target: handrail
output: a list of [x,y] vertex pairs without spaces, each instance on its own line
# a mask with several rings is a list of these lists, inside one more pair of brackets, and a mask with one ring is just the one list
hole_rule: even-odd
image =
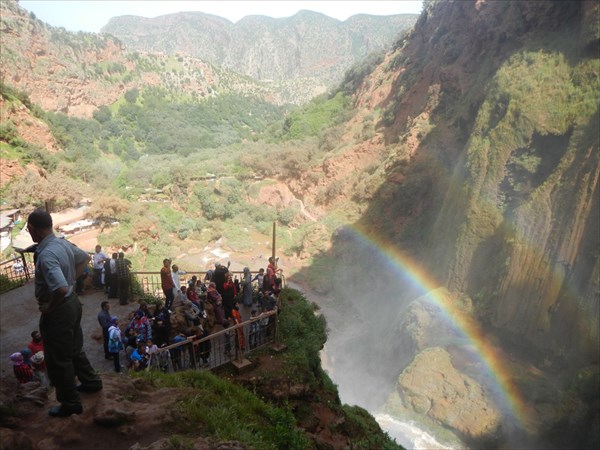
[[31,253],[20,253],[20,255],[11,259],[0,262],[0,274],[4,275],[9,282],[14,282],[14,288],[22,285],[30,279],[34,271],[33,256]]
[[[169,364],[174,372],[181,370],[194,369],[213,369],[233,361],[241,363],[246,355],[271,343],[278,345],[278,310],[274,310],[265,312],[258,316],[214,333],[199,339],[192,336],[183,341],[161,347],[151,355],[149,363],[145,370],[152,370],[158,366],[164,371],[168,371]],[[252,324],[260,323],[268,318],[267,325],[256,330],[252,331]],[[243,334],[243,339],[246,344],[242,347],[240,343],[240,329]],[[235,356],[231,358],[231,346],[235,352]],[[234,341],[232,347],[231,337]]]

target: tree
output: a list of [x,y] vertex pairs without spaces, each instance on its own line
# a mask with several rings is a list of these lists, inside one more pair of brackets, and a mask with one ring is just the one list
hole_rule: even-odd
[[25,176],[18,179],[11,183],[8,192],[14,206],[25,210],[48,205],[51,212],[59,210],[64,208],[76,206],[82,198],[83,187],[76,181],[68,177],[62,172],[58,171],[48,174],[40,175],[32,171],[28,171]]
[[139,91],[136,87],[132,89],[128,90],[124,95],[125,100],[130,103],[136,103],[137,99],[139,95]]
[[86,213],[86,217],[96,220],[104,224],[108,224],[113,220],[120,220],[128,213],[131,207],[130,202],[115,196],[101,196],[94,201]]
[[93,112],[93,118],[99,122],[103,124],[104,124],[112,119],[112,115],[111,111],[108,107],[103,105],[99,108]]

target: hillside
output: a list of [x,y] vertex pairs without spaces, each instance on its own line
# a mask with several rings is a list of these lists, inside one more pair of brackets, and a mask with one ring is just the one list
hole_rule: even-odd
[[100,32],[115,36],[128,48],[145,52],[189,55],[246,75],[258,80],[276,81],[310,80],[310,99],[340,81],[345,71],[371,53],[384,51],[404,32],[412,27],[417,19],[416,15],[371,16],[367,15],[356,15],[342,22],[319,13],[308,11],[301,11],[291,17],[275,19],[262,16],[248,16],[234,24],[222,18],[198,12],[185,12],[152,18],[129,16],[113,17]]
[[129,90],[153,87],[160,87],[177,96],[185,96],[196,101],[227,93],[240,93],[257,96],[276,104],[284,103],[282,96],[271,87],[225,69],[216,67],[198,58],[158,54],[139,53],[126,49],[120,41],[111,36],[88,33],[71,33],[63,29],[49,26],[28,13],[14,0],[7,0],[0,3],[0,57],[3,62],[0,72],[2,82],[29,94],[31,101],[45,110],[64,113],[72,116],[89,117],[98,107],[113,104]]
[[[542,447],[553,444],[592,448],[599,443],[597,389],[600,314],[598,308],[599,151],[598,116],[598,3],[591,2],[449,2],[430,2],[411,33],[362,81],[354,96],[356,114],[337,133],[345,138],[324,164],[311,169],[324,173],[325,189],[338,194],[330,196],[328,209],[359,207],[360,217],[335,233],[331,251],[301,277],[318,286],[320,294],[329,300],[333,333],[328,343],[328,353],[353,355],[332,364],[343,395],[377,408],[384,404],[398,414],[413,414],[428,424],[454,428],[461,438],[473,445]],[[440,407],[432,386],[443,382],[410,375],[441,357],[430,349],[442,346],[451,356],[451,369],[470,377],[463,382],[501,393],[494,413],[482,403],[463,404],[457,399],[477,394],[451,389],[449,404]],[[366,398],[354,394],[352,387],[358,378],[388,388]],[[308,176],[290,183],[295,193],[305,192],[305,203],[318,192]],[[366,118],[373,124],[367,142],[356,142]],[[385,337],[366,338],[360,329],[384,329]],[[455,422],[452,413],[478,418],[471,425],[465,416]],[[518,412],[505,405],[507,395]],[[365,309],[365,298],[377,305]]]
[[[253,246],[271,233],[273,221],[278,223],[277,252],[296,272],[286,274],[291,281],[303,285],[324,311],[330,330],[323,357],[344,401],[419,424],[434,434],[478,448],[596,448],[600,445],[599,372],[600,337],[599,257],[599,92],[600,8],[597,2],[507,1],[429,1],[413,30],[395,41],[390,51],[361,60],[346,72],[338,88],[297,108],[275,108],[235,94],[204,102],[182,101],[178,83],[167,94],[161,89],[128,90],[113,106],[97,109],[90,120],[46,113],[41,115],[66,152],[53,155],[32,148],[16,151],[11,140],[24,120],[32,122],[39,112],[21,93],[6,93],[4,108],[30,114],[1,137],[23,161],[37,154],[51,174],[50,185],[74,183],[79,194],[94,186],[92,218],[118,220],[120,226],[102,231],[98,241],[105,247],[125,249],[137,267],[159,267],[162,254],[190,258],[214,241],[250,266],[256,262]],[[28,176],[17,179],[4,191],[16,207],[27,208],[39,203],[41,188]],[[76,201],[59,192],[54,204],[67,205]]]

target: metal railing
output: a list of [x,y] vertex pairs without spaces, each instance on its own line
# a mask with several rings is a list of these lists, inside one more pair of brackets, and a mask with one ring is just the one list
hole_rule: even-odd
[[278,314],[277,309],[263,313],[257,317],[227,328],[200,339],[189,337],[184,341],[159,348],[157,352],[150,355],[146,370],[160,370],[164,372],[176,372],[186,370],[210,370],[232,362],[242,363],[246,356],[252,352],[278,342]]
[[22,285],[31,278],[34,272],[33,253],[23,253],[19,256],[5,261],[0,262],[0,274],[2,274],[11,286],[17,287]]

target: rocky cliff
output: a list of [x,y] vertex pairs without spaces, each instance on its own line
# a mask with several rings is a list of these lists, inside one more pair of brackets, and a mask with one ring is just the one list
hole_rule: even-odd
[[[396,86],[408,90],[440,89],[429,134],[423,139],[418,156],[438,161],[451,176],[436,182],[433,201],[423,214],[430,212],[427,262],[451,291],[465,293],[476,300],[475,306],[482,319],[516,342],[527,342],[530,350],[548,352],[555,361],[580,358],[597,362],[598,322],[598,232],[598,178],[600,173],[597,126],[598,116],[597,63],[598,30],[587,26],[598,18],[598,6],[591,2],[468,2],[438,4],[423,15],[404,54],[414,57],[425,52],[438,57],[428,60],[416,60]],[[410,115],[417,115],[409,96],[394,105],[394,123],[389,132],[390,139]],[[422,77],[414,82],[407,80],[417,65]],[[503,17],[502,24],[490,23],[489,17]],[[418,36],[431,36],[427,43],[419,42]]]
[[62,30],[49,27],[28,14],[15,1],[2,2],[1,27],[1,36],[2,42],[1,57],[3,62],[0,74],[4,83],[10,84],[30,93],[33,101],[45,109],[89,116],[95,107],[116,100],[124,91],[126,85],[107,82],[96,76],[90,76],[89,69],[111,62],[125,66],[126,61],[122,46],[116,39],[109,37],[98,38],[90,34],[82,33],[75,35]]
[[[549,2],[440,1],[428,3],[412,32],[396,46],[355,92],[356,117],[345,124],[346,145],[317,170],[332,175],[360,151],[362,162],[343,174],[324,178],[326,183],[346,183],[329,206],[351,201],[363,212],[351,228],[337,232],[330,255],[332,267],[320,284],[318,273],[307,274],[332,301],[332,337],[328,345],[332,354],[354,355],[332,363],[343,395],[358,398],[351,386],[359,379],[395,390],[395,375],[411,365],[412,356],[431,347],[454,348],[452,363],[485,384],[484,368],[466,363],[477,339],[485,339],[499,351],[503,349],[513,385],[528,405],[529,432],[507,445],[546,446],[552,440],[590,448],[598,443],[597,390],[591,399],[582,394],[580,380],[593,384],[598,372],[599,338],[599,178],[600,172],[598,122],[598,4],[594,2]],[[450,303],[469,303],[466,314],[484,330],[485,337],[453,331],[446,321],[454,318],[450,306],[419,316],[410,315],[410,300],[425,301],[423,288],[447,287]],[[464,439],[497,444],[509,435],[520,435],[504,418],[501,426]],[[428,380],[403,373],[398,391],[409,406],[410,392],[420,392]],[[453,417],[465,408],[457,401],[465,394],[450,388],[453,407],[432,421],[454,428]],[[357,142],[358,126],[376,121],[368,139]],[[368,399],[356,400],[378,407],[379,390],[370,388]],[[312,191],[308,178],[294,187],[295,192]],[[380,330],[371,340],[359,329]],[[373,110],[382,112],[373,120]]]
[[101,31],[119,38],[128,48],[148,52],[158,52],[168,54],[187,54],[236,71],[260,80],[285,80],[306,78],[312,80],[313,89],[338,83],[347,69],[364,58],[370,53],[384,51],[402,32],[411,28],[416,20],[416,15],[371,16],[367,15],[356,15],[343,22],[312,11],[301,11],[291,17],[274,19],[262,16],[248,16],[234,24],[226,19],[198,12],[185,12],[152,18],[125,16],[112,18]]
[[88,117],[100,106],[112,104],[126,92],[135,88],[158,87],[178,95],[184,94],[199,99],[227,92],[241,92],[267,99],[274,103],[284,103],[282,95],[271,87],[225,69],[215,67],[205,61],[190,56],[178,57],[161,54],[142,54],[126,49],[119,40],[109,35],[99,35],[91,33],[72,33],[60,28],[51,27],[29,14],[13,0],[0,2],[0,34],[1,38],[0,57],[3,63],[0,69],[0,79],[5,83],[29,94],[32,102],[49,111],[59,111],[70,115]]

